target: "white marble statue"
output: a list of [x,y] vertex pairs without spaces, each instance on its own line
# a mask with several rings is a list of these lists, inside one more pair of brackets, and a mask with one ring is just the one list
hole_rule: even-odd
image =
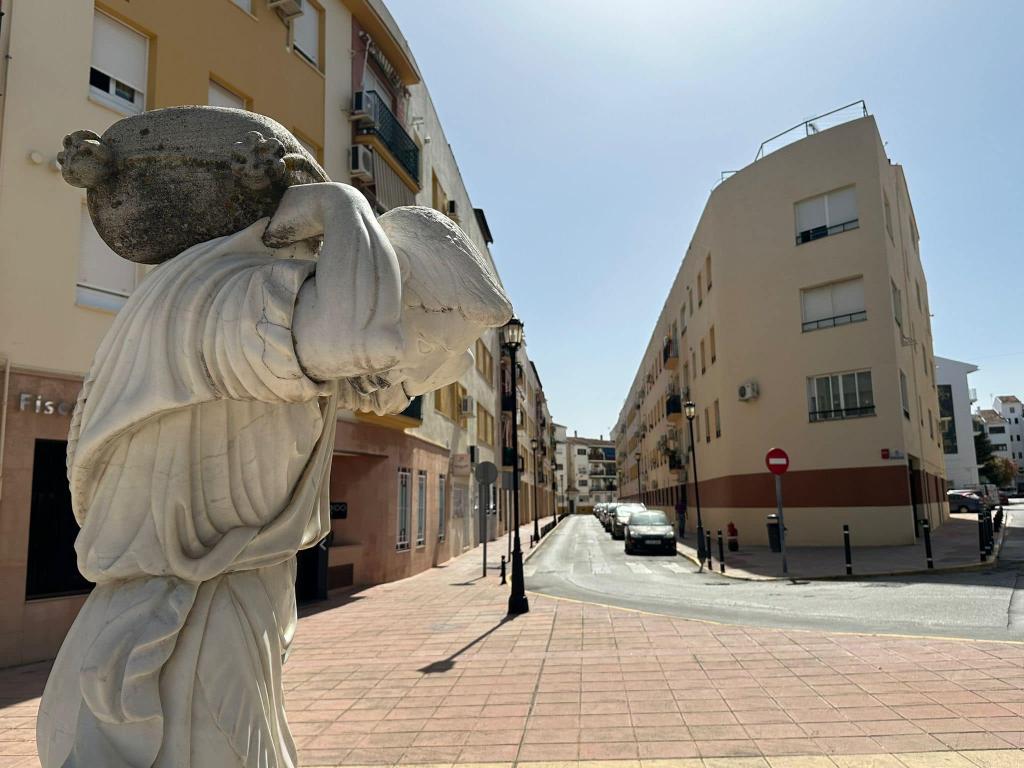
[[[37,731],[42,768],[289,768],[298,762],[285,713],[280,674],[296,624],[294,589],[296,551],[316,544],[329,532],[328,481],[338,407],[398,413],[416,396],[455,380],[472,363],[468,349],[484,328],[503,324],[512,313],[507,298],[464,233],[444,216],[426,208],[398,208],[376,220],[364,197],[350,186],[326,182],[288,186],[271,218],[260,218],[240,231],[195,245],[155,267],[127,302],[97,352],[78,401],[69,437],[68,466],[73,508],[82,529],[76,542],[80,570],[95,585],[56,659],[40,708]],[[63,161],[73,167],[73,146]]]

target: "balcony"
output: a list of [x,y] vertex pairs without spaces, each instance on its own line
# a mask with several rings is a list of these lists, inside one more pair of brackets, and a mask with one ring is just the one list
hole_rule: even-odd
[[680,423],[682,418],[682,402],[680,394],[670,394],[666,396],[666,417],[671,421],[675,423]]
[[678,366],[678,351],[677,346],[673,339],[667,337],[664,341],[662,353],[662,360],[664,368],[671,370],[676,370]]
[[359,120],[356,127],[356,135],[376,138],[417,186],[420,182],[420,169],[419,148],[375,90],[357,92],[353,116]]

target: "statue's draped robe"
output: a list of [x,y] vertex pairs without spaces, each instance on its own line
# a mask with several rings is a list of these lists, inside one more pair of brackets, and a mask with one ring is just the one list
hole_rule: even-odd
[[281,665],[295,626],[294,581],[296,551],[320,540],[329,530],[327,481],[334,438],[337,386],[309,380],[297,362],[291,327],[297,292],[316,267],[313,261],[284,258],[261,243],[265,219],[236,234],[196,246],[156,268],[127,302],[100,347],[77,404],[69,439],[68,468],[74,510],[82,529],[76,542],[80,572],[96,583],[59,654],[43,697],[38,723],[43,768],[227,768],[232,767],[288,768],[295,764],[295,749],[285,720],[280,681]]

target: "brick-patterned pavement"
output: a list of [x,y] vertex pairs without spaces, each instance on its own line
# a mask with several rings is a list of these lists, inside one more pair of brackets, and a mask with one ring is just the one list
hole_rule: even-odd
[[[304,766],[391,764],[554,763],[613,761],[622,768],[759,766],[763,768],[948,767],[1000,768],[1024,764],[1024,644],[836,634],[718,625],[530,595],[531,613],[506,621],[506,588],[499,587],[496,569],[484,580],[478,551],[416,577],[336,598],[303,615],[285,672],[289,717]],[[0,768],[36,766],[33,719],[47,670],[46,664],[0,671]]]

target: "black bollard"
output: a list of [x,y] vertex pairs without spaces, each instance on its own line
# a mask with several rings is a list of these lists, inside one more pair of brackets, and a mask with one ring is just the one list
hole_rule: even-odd
[[500,576],[501,580],[499,583],[503,585],[507,583],[506,576],[506,557],[501,555],[500,570]]
[[978,512],[977,519],[978,517],[978,537],[980,560],[982,562],[986,562],[986,549],[984,525],[983,514],[982,512]]
[[849,526],[844,524],[843,527],[844,548],[846,575],[853,575],[852,560],[852,553]]
[[710,529],[708,529],[705,535],[706,539],[705,546],[705,550],[707,554],[707,566],[710,572],[713,568],[712,556],[711,541],[711,536]]
[[720,573],[725,573],[725,564],[724,545],[723,534],[721,530],[717,531]]
[[930,525],[928,520],[922,520],[922,526],[925,548],[927,569],[934,569],[932,547],[930,533]]
[[1001,504],[998,508],[994,518],[993,525],[993,529],[996,534],[1001,530],[1002,524],[1004,517],[1004,512]]

